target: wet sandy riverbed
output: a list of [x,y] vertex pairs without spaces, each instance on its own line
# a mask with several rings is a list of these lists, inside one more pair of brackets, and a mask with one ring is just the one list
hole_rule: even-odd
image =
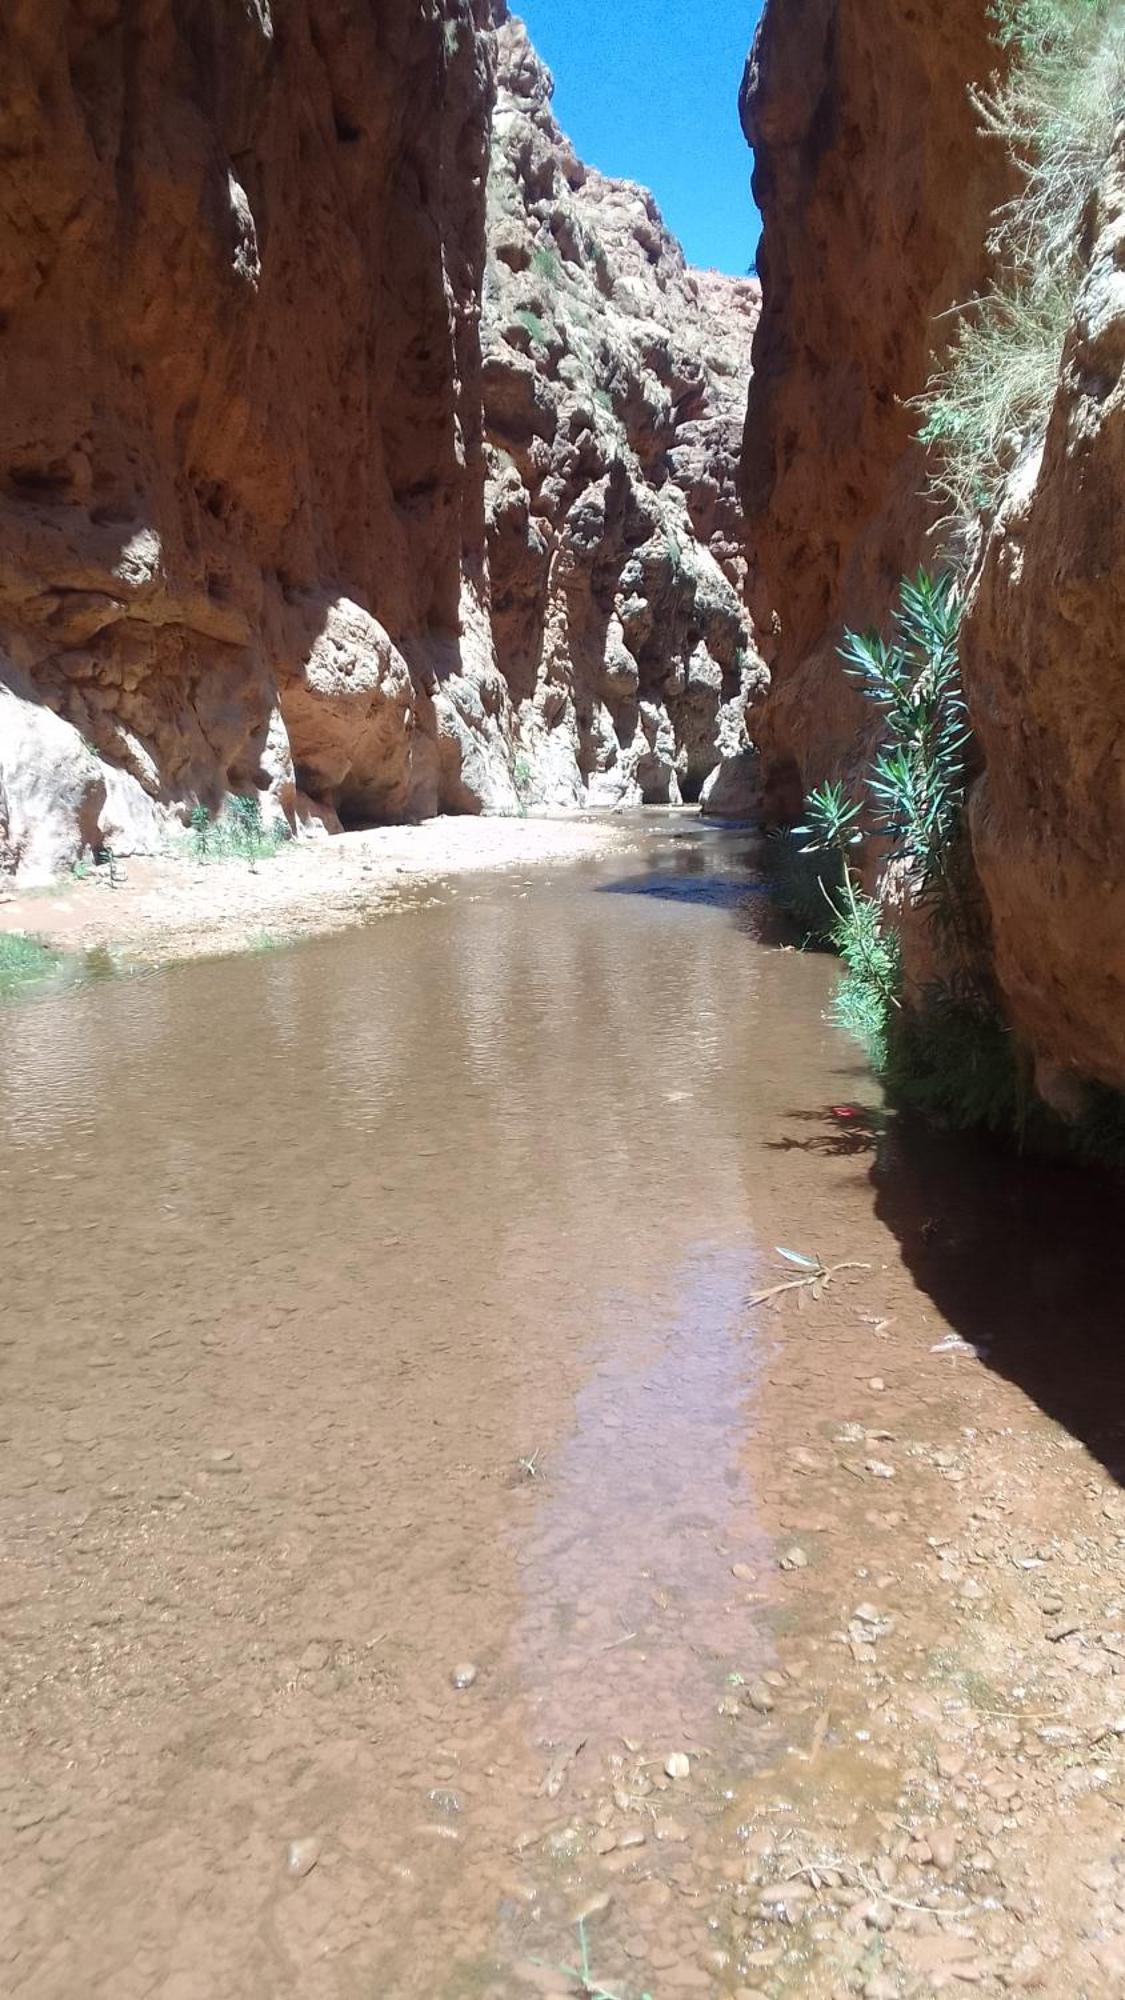
[[[642,853],[461,885],[392,922],[255,957],[187,965],[47,996],[0,1012],[0,1258],[3,1267],[0,1635],[0,1962],[4,1990],[39,2000],[329,2000],[565,1994],[585,1939],[591,1978],[615,1996],[992,1993],[1118,1994],[1125,1983],[1125,1607],[1119,1193],[1073,1172],[1032,1170],[886,1128],[856,1050],[823,1022],[833,966],[776,945],[749,838],[657,819]],[[749,1301],[799,1273],[775,1246],[849,1265],[828,1284]]]

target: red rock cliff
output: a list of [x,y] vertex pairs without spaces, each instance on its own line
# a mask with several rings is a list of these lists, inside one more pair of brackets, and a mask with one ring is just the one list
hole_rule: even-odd
[[[289,4],[102,0],[11,0],[0,24],[0,271],[0,654],[10,843],[38,811],[27,778],[115,794],[101,816],[106,835],[142,831],[155,803],[268,785],[287,804],[296,785],[345,814],[394,817],[461,803],[461,709],[476,739],[486,743],[504,696],[472,610],[483,558],[478,316],[492,75],[481,0],[289,0]],[[41,715],[42,703],[74,727],[70,734]]]
[[[586,175],[549,115],[550,80],[500,0],[9,0],[0,22],[0,864],[44,877],[91,845],[158,845],[194,803],[257,790],[289,817],[363,821],[583,800],[673,796],[747,753],[744,711],[755,662],[740,592],[745,563],[736,493],[736,409],[757,303],[756,286],[690,275],[647,194]],[[481,314],[498,41],[505,94],[493,151],[487,368],[482,366]],[[552,295],[536,313],[527,286],[548,270]],[[614,644],[592,653],[598,619]],[[593,560],[603,531],[614,555]]]
[[833,774],[853,751],[866,714],[835,659],[841,625],[879,623],[904,570],[917,564],[929,515],[919,498],[923,461],[912,439],[920,421],[908,405],[927,380],[936,318],[972,294],[982,279],[989,216],[1008,175],[1000,153],[981,144],[967,86],[996,66],[985,0],[949,0],[937,8],[903,0],[768,0],[742,88],[744,125],[755,152],[754,189],[765,222],[760,258],[764,310],[755,342],[743,465],[744,496],[759,580],[753,607],[773,676],[770,697],[755,725],[775,806],[795,813],[803,786]]
[[[985,281],[990,212],[1014,187],[1002,147],[982,136],[968,91],[998,64],[987,0],[951,0],[939,8],[884,0],[769,0],[747,71],[743,103],[764,219],[762,319],[756,341],[742,475],[759,581],[756,606],[773,672],[772,691],[754,723],[775,808],[795,813],[803,787],[861,764],[867,720],[835,657],[842,626],[880,624],[903,571],[935,558],[913,399],[924,385],[948,308],[969,299]],[[1119,528],[1125,492],[1125,300],[1121,291],[1122,175],[1112,161],[1084,230],[1091,247],[1043,454],[1021,465],[971,578],[963,639],[964,680],[983,768],[969,800],[973,849],[991,920],[997,978],[1010,1020],[1037,1057],[1040,1086],[1062,1103],[1075,1077],[1125,1087],[1125,683],[1119,665],[1125,586]]]

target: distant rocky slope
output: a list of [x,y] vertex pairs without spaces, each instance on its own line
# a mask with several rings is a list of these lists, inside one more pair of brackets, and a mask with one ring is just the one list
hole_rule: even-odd
[[253,790],[294,822],[351,823],[552,803],[692,796],[724,758],[723,786],[745,799],[744,702],[758,671],[740,594],[746,570],[736,494],[736,405],[758,298],[754,285],[689,274],[647,195],[584,174],[549,116],[549,83],[518,25],[486,0],[253,0],[241,7],[153,0],[141,29],[122,0],[11,0],[0,27],[0,265],[4,268],[0,416],[0,864],[43,876],[92,845],[157,846],[194,805]]
[[701,794],[749,804],[753,777],[746,736],[746,703],[764,679],[745,607],[747,561],[737,473],[745,376],[759,302],[757,283],[692,272],[645,189],[608,179],[579,163],[551,114],[552,83],[519,22],[500,9],[484,314],[484,404],[488,462],[487,515],[494,637],[500,666],[516,707],[534,796],[571,801],[675,802]]
[[[910,0],[768,0],[745,80],[744,111],[764,219],[762,319],[756,343],[744,458],[744,492],[757,565],[752,599],[772,673],[772,690],[755,720],[769,802],[780,815],[795,813],[805,787],[860,768],[873,719],[845,680],[835,651],[844,625],[880,625],[903,572],[939,558],[913,399],[923,387],[949,311],[987,283],[989,216],[1016,184],[1004,147],[982,135],[969,92],[1001,63],[989,0],[957,0],[921,9]],[[1041,1091],[1064,1107],[1071,1085],[1084,1079],[1125,1088],[1125,687],[1119,638],[1125,607],[1125,551],[1119,526],[1125,501],[1125,301],[1120,274],[1125,165],[1120,147],[1082,221],[1086,274],[1067,339],[1045,446],[1025,456],[975,558],[962,637],[963,672],[980,764],[970,798],[973,858],[986,898],[997,979],[1009,1021],[1033,1053]]]

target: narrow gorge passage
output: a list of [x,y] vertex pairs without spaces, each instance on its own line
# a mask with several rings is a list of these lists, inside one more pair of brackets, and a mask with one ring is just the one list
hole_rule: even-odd
[[[751,835],[654,815],[635,854],[509,879],[469,879],[389,921],[294,948],[95,983],[6,1011],[0,1066],[0,1251],[5,1277],[0,1509],[5,1543],[1,1962],[20,2000],[330,2000],[566,1994],[585,1936],[591,1988],[625,1996],[876,1993],[889,1940],[920,1993],[949,1984],[1110,1993],[1125,1917],[1118,1913],[1122,1632],[1120,1362],[1086,1365],[1120,1315],[1103,1282],[1112,1215],[1095,1182],[888,1130],[854,1046],[824,1022],[833,964],[780,944]],[[801,1274],[776,1245],[841,1268],[826,1289],[752,1298]]]

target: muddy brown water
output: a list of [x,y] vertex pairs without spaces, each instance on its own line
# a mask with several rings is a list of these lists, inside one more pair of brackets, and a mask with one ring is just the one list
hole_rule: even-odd
[[[777,944],[751,838],[656,816],[637,857],[454,886],[412,911],[319,943],[90,985],[0,1011],[1,1521],[0,1783],[3,1989],[40,2000],[515,1995],[573,1991],[582,1917],[592,1978],[620,1996],[859,1991],[872,1976],[871,1936],[845,1907],[801,1935],[759,1912],[760,1886],[842,1842],[865,1869],[921,1803],[908,1790],[948,1724],[974,1732],[1014,1648],[1015,1706],[1067,1698],[1063,1655],[1026,1662],[1040,1613],[996,1600],[995,1630],[932,1582],[966,1524],[965,1453],[985,1445],[1019,1592],[1039,1584],[1034,1538],[1056,1532],[1022,1474],[1039,1455],[1110,1533],[1122,1441],[1118,1307],[1088,1281],[1107,1211],[1062,1174],[1032,1176],[955,1146],[911,1146],[885,1124],[857,1050],[824,1022],[835,968]],[[747,1301],[790,1275],[775,1246],[849,1263],[822,1295]],[[1100,1356],[1100,1394],[1078,1378]]]

